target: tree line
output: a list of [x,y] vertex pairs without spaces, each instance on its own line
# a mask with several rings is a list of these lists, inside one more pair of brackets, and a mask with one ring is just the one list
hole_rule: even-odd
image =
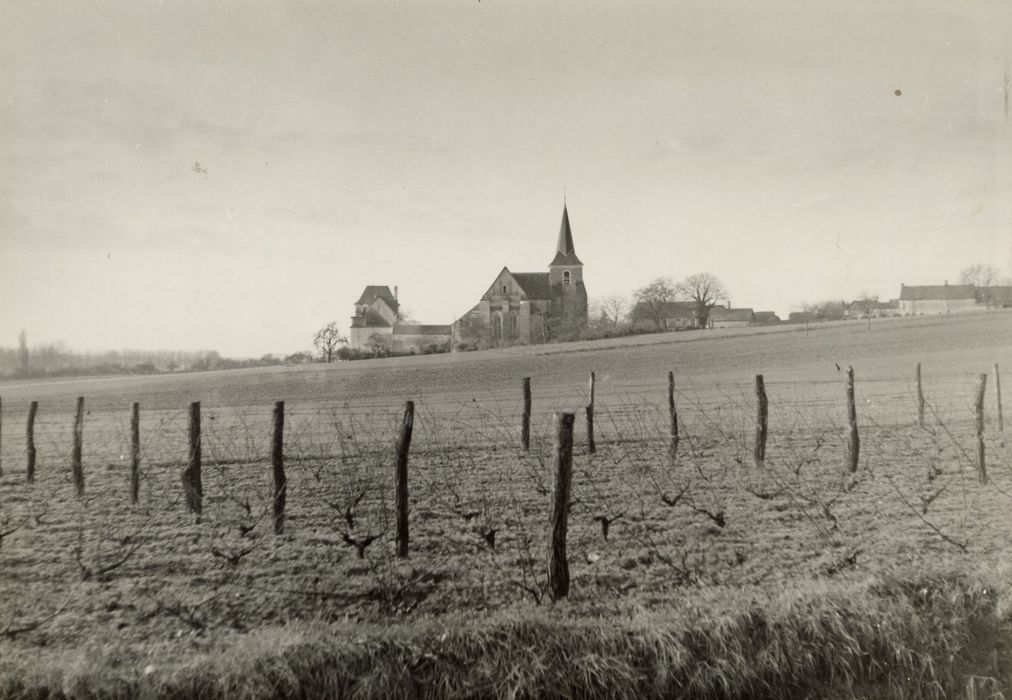
[[257,358],[234,359],[222,356],[214,350],[181,351],[115,350],[95,352],[74,351],[63,341],[29,345],[26,329],[19,333],[17,348],[0,347],[0,379],[88,376],[103,375],[138,375],[216,370],[287,364],[301,364],[314,361],[314,355],[306,350],[283,356],[267,354]]

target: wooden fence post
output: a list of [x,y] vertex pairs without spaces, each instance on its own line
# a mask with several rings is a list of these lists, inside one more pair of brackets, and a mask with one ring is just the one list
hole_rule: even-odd
[[132,403],[131,426],[131,461],[130,484],[130,500],[132,504],[137,504],[139,496],[139,476],[140,454],[140,433],[139,429],[140,419],[139,408],[140,404],[137,402]]
[[998,431],[1003,433],[1003,414],[999,366],[995,361],[994,366],[995,382],[997,405],[997,415]]
[[32,401],[29,406],[26,429],[26,451],[27,455],[26,474],[26,480],[33,483],[35,478],[36,454],[36,450],[34,438],[34,424],[38,406],[38,401]]
[[409,400],[405,404],[405,411],[396,450],[395,492],[397,556],[402,559],[408,556],[409,546],[408,497],[408,458],[413,429],[414,402]]
[[675,390],[674,375],[672,371],[668,372],[668,401],[670,422],[669,451],[669,455],[673,460],[676,455],[679,442],[679,434],[678,419],[674,396]]
[[756,374],[755,379],[755,389],[757,400],[757,413],[754,449],[754,461],[756,468],[764,467],[768,429],[768,401],[765,389],[763,374]]
[[525,452],[529,451],[530,445],[531,396],[531,386],[530,377],[524,377],[522,381],[523,409],[521,431],[521,438],[522,448]]
[[569,572],[566,547],[567,541],[568,519],[572,473],[573,429],[575,416],[571,413],[555,413],[556,434],[555,441],[555,472],[550,525],[550,537],[548,571],[548,589],[553,600],[558,600],[567,596],[569,591]]
[[186,504],[190,511],[200,516],[202,512],[201,448],[200,401],[190,403],[189,412],[189,452],[187,466],[183,472],[182,479]]
[[922,385],[921,364],[919,361],[916,365],[916,387],[917,393],[918,415],[917,422],[918,428],[924,429],[925,406],[924,393],[923,395]]
[[588,454],[596,454],[596,446],[594,436],[594,419],[595,397],[595,372],[591,371],[589,382],[589,388],[590,400],[586,409],[588,448]]
[[977,448],[978,458],[978,472],[980,483],[986,483],[987,479],[985,456],[984,431],[984,400],[987,378],[987,373],[980,373],[976,393],[975,409],[976,419]]
[[848,459],[850,472],[853,473],[858,470],[859,460],[860,442],[857,421],[854,380],[854,372],[852,366],[848,366],[847,375],[847,397],[849,432]]
[[276,401],[273,414],[273,430],[271,448],[271,458],[273,477],[273,528],[276,535],[282,534],[284,529],[287,483],[284,467],[283,444],[285,401]]
[[82,461],[83,439],[84,405],[84,396],[78,396],[76,403],[76,409],[73,433],[73,444],[71,468],[75,487],[75,492],[78,497],[82,496],[84,492],[84,477]]

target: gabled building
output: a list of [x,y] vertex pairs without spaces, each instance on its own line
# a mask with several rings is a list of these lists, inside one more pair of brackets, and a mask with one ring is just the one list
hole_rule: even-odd
[[788,319],[788,323],[807,323],[820,320],[814,313],[807,311],[800,311],[796,312],[789,312]]
[[578,331],[586,326],[588,309],[586,289],[583,278],[583,262],[577,257],[567,208],[564,206],[555,255],[545,272],[513,272],[504,266],[477,304],[453,324],[453,343],[477,347],[505,347],[510,345],[539,343]]
[[949,285],[947,282],[943,285],[911,286],[901,284],[901,291],[899,299],[899,311],[901,315],[927,315],[957,313],[977,310],[978,299],[977,288],[972,285]]
[[754,320],[756,324],[763,325],[775,325],[781,323],[781,318],[773,311],[756,311],[754,314]]
[[392,294],[389,286],[383,285],[368,285],[355,303],[355,314],[352,319],[352,327],[363,327],[371,325],[380,326],[390,326],[400,319],[396,285]]
[[400,307],[395,286],[392,294],[389,285],[368,285],[355,303],[355,313],[351,319],[349,341],[351,347],[358,350],[364,350],[370,347],[370,337],[375,334],[390,335],[394,326],[400,319]]
[[752,308],[730,308],[719,306],[715,306],[710,312],[708,320],[708,324],[711,329],[721,328],[742,327],[746,327],[755,323],[755,315]]
[[447,350],[450,340],[450,325],[425,325],[403,322],[396,285],[392,294],[389,287],[384,285],[368,285],[355,304],[355,314],[351,320],[349,343],[354,350],[371,351],[377,347],[396,352],[426,352]]
[[699,327],[697,304],[692,301],[669,301],[652,304],[644,302],[637,302],[630,313],[630,320],[634,329],[642,331],[663,330],[667,331],[691,329]]

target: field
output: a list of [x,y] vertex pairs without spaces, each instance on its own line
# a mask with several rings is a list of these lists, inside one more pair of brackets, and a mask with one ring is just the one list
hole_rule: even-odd
[[[608,695],[926,697],[1012,692],[1007,653],[1012,592],[1012,455],[996,422],[993,364],[1012,367],[1012,314],[993,313],[800,327],[680,333],[488,352],[196,374],[2,383],[0,522],[0,694],[244,694],[258,696],[314,694],[308,676],[338,674],[327,687],[337,694]],[[569,598],[553,603],[545,588],[555,411],[578,413],[568,549],[572,585]],[[394,446],[405,400],[417,403],[409,466],[411,549],[407,560],[395,557],[393,513]],[[204,514],[198,518],[186,510],[179,476],[187,456],[187,405],[202,402]],[[278,399],[286,402],[287,517],[283,535],[271,532],[271,410]],[[858,472],[847,470],[846,367],[854,367],[862,448]],[[128,501],[130,402],[141,405],[142,474],[138,504]],[[754,465],[755,374],[763,374],[769,398],[769,442],[764,466]],[[69,469],[75,399],[84,395],[84,496],[76,497]],[[980,373],[988,373],[985,434],[987,476],[979,479],[973,393]],[[38,401],[36,479],[25,483],[25,415],[30,401]],[[520,450],[521,378],[531,377],[534,410],[532,449]],[[596,454],[588,453],[583,419],[590,371],[596,372]],[[674,372],[681,439],[676,456],[669,455],[667,372]],[[919,429],[913,372],[920,362],[928,413]]]

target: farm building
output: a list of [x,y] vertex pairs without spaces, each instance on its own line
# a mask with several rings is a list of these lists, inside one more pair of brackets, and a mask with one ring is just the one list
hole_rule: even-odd
[[773,325],[781,323],[781,318],[773,311],[758,311],[754,313],[754,323],[762,325]]
[[708,323],[710,328],[723,328],[746,327],[755,323],[755,315],[752,308],[731,308],[716,306],[710,312]]
[[355,304],[355,314],[351,320],[349,343],[354,350],[371,351],[378,345],[397,352],[421,352],[447,349],[451,337],[450,325],[423,325],[403,322],[396,285],[392,294],[388,285],[368,285]]
[[978,310],[978,289],[972,285],[949,285],[947,282],[943,285],[909,286],[902,284],[899,299],[899,310],[901,315],[927,315],[957,313]]
[[652,330],[679,330],[699,327],[695,301],[670,301],[651,304],[639,302],[635,305],[630,313],[630,319],[634,329],[647,331]]
[[476,305],[455,322],[452,327],[454,343],[478,347],[504,347],[513,345],[539,343],[586,327],[588,310],[587,293],[583,279],[583,265],[576,253],[567,209],[564,205],[556,252],[546,272],[512,272],[504,266]]

